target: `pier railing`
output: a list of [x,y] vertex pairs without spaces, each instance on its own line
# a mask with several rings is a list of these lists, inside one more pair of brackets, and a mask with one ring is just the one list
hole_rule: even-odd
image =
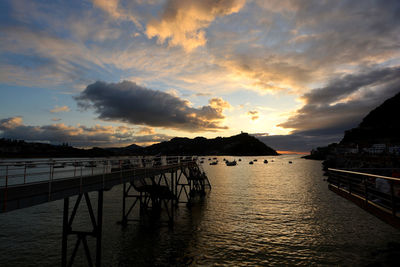
[[[61,266],[72,266],[79,246],[83,244],[88,266],[101,266],[101,253],[103,202],[103,193],[114,186],[122,184],[122,216],[121,225],[126,226],[129,221],[143,221],[146,216],[151,219],[157,216],[161,219],[161,210],[165,211],[164,215],[168,217],[168,225],[172,227],[175,215],[174,211],[180,203],[185,203],[190,206],[197,197],[202,198],[211,186],[204,171],[197,162],[197,156],[137,156],[133,157],[57,159],[25,160],[14,161],[8,160],[0,162],[0,213],[4,213],[14,210],[29,207],[47,202],[64,199]],[[78,207],[85,201],[93,230],[89,231],[73,223],[77,213]],[[88,238],[94,239],[96,243],[94,262],[87,242]],[[97,216],[96,216],[89,193],[97,192]],[[72,253],[68,253],[68,240],[74,236],[76,240]],[[76,195],[75,204],[70,211],[70,198]],[[134,211],[138,212],[137,216],[132,216]]]
[[[379,217],[390,215],[392,218],[400,219],[400,178],[383,175],[375,174],[374,173],[378,173],[378,169],[368,169],[367,171],[375,172],[373,173],[369,173],[352,170],[347,170],[328,168],[328,181],[330,185],[330,189],[343,196],[351,200],[360,206],[370,211],[375,210],[373,213],[380,213]],[[389,173],[389,168],[383,172],[385,173]]]
[[127,170],[144,169],[152,169],[162,167],[171,166],[190,161],[197,161],[197,156],[132,156],[130,157],[94,158],[57,159],[20,160],[14,161],[6,161],[0,162],[0,188],[6,188],[11,186],[15,186],[27,184],[32,184],[40,182],[51,182],[55,180],[77,178],[84,179],[91,176],[96,175],[108,174],[112,172],[126,172]]

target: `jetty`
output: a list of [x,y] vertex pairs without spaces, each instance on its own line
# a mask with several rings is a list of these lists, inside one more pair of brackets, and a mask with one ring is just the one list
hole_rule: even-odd
[[[166,214],[168,226],[173,226],[175,208],[181,203],[191,205],[196,198],[204,196],[211,187],[209,180],[195,156],[177,156],[173,157],[161,156],[137,156],[133,157],[97,158],[83,158],[68,160],[51,159],[47,160],[32,160],[6,161],[0,162],[0,213],[6,213],[19,209],[26,208],[44,203],[63,199],[64,203],[63,213],[62,248],[61,266],[72,266],[79,247],[82,244],[87,260],[88,266],[101,266],[101,249],[103,206],[103,194],[117,185],[123,185],[121,215],[121,224],[126,225],[129,221],[138,220],[133,218],[133,212],[138,210],[140,219],[158,214]],[[73,222],[76,217],[78,208],[85,201],[89,215],[92,231],[85,231],[75,228]],[[88,237],[96,240],[95,256],[93,261],[87,241]],[[89,192],[97,192],[97,212],[94,211]],[[74,237],[76,241],[73,251],[68,255],[68,243]],[[77,196],[71,211],[70,207],[70,198]]]

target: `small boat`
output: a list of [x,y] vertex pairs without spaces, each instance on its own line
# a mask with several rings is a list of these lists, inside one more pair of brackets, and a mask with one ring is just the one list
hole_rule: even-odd
[[255,162],[257,162],[257,159],[252,160]]
[[287,162],[290,164],[292,164],[292,161]]
[[237,160],[240,161],[241,161],[241,159]]
[[201,160],[200,163],[203,164],[204,162],[205,161]]
[[274,162],[274,160],[271,160],[271,162]]
[[211,159],[212,158],[208,158],[209,162]]
[[216,162],[211,162],[210,165],[217,165],[218,163],[218,161],[214,161]]
[[236,160],[230,161],[226,160],[228,161],[225,162],[227,166],[236,166],[237,164]]
[[264,160],[265,165],[267,162],[268,164],[268,160]]
[[250,161],[249,164],[252,165],[254,164],[253,161]]

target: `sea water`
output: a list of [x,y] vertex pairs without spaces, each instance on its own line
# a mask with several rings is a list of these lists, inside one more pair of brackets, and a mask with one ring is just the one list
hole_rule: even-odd
[[[111,190],[104,193],[102,252],[102,266],[183,266],[187,265],[198,266],[223,265],[227,266],[316,265],[366,265],[379,263],[389,265],[399,256],[400,232],[329,190],[322,171],[321,162],[302,159],[295,155],[262,157],[218,157],[220,164],[209,166],[208,156],[202,165],[212,185],[212,189],[202,201],[198,202],[190,208],[182,205],[177,209],[173,230],[157,222],[131,222],[124,229],[116,222],[121,219],[122,197],[122,186],[116,186]],[[33,207],[0,214],[0,266],[59,266],[61,259],[61,245],[63,201],[56,201]],[[90,230],[90,219],[83,207],[78,213],[73,227]],[[87,265],[82,246],[80,248],[75,262],[78,267]],[[223,158],[239,161],[237,166],[225,166]],[[69,237],[69,253],[71,253],[75,240]],[[97,193],[90,194],[94,205]],[[94,249],[95,243],[89,239],[89,247]],[[254,159],[259,159],[252,165],[247,164]],[[134,210],[133,218],[138,218],[138,213]],[[263,163],[264,159],[268,160],[268,164]]]

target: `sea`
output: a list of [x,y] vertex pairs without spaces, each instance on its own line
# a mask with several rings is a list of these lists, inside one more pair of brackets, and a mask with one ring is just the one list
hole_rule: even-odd
[[[395,266],[400,255],[400,231],[386,224],[350,202],[330,191],[322,170],[321,161],[304,160],[298,154],[262,157],[218,157],[219,165],[209,165],[208,156],[202,166],[213,186],[203,200],[199,200],[191,207],[182,204],[176,211],[173,229],[158,221],[130,222],[125,228],[116,222],[121,221],[122,195],[122,185],[116,186],[104,193],[102,252],[102,266],[269,266],[294,265],[307,266],[311,265],[362,266]],[[0,266],[59,266],[61,261],[61,248],[63,201],[55,201],[33,207],[0,214]],[[90,229],[90,218],[84,210],[78,210],[74,226]],[[74,266],[87,266],[87,262],[81,245]],[[239,161],[237,166],[225,166],[223,158]],[[69,253],[71,253],[75,240],[69,238]],[[95,247],[94,240],[88,240],[90,249]],[[97,195],[94,191],[91,195],[95,204]],[[140,218],[134,209],[133,218]],[[248,163],[257,159],[252,166]],[[267,158],[268,164],[262,163]]]

